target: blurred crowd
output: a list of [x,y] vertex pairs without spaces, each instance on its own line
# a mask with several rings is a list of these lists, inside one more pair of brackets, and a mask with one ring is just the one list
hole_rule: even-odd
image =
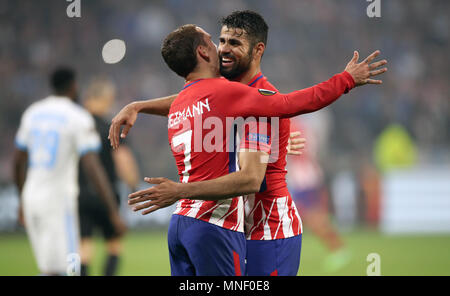
[[[109,76],[117,86],[118,93],[115,110],[134,100],[152,98],[177,93],[184,82],[168,69],[161,58],[160,47],[163,38],[177,26],[187,23],[198,24],[211,34],[217,44],[220,27],[219,19],[235,10],[250,9],[261,13],[269,25],[269,39],[262,63],[262,71],[280,91],[287,92],[316,84],[343,70],[355,50],[359,50],[362,59],[378,48],[389,62],[388,73],[383,75],[383,87],[369,86],[347,95],[329,108],[326,115],[329,126],[328,138],[321,149],[322,162],[329,173],[351,168],[359,161],[372,163],[375,140],[388,125],[396,123],[404,127],[418,149],[418,162],[429,163],[449,162],[450,134],[449,104],[450,84],[450,2],[446,0],[422,1],[381,0],[381,18],[369,18],[366,13],[368,2],[361,0],[317,0],[313,1],[283,0],[222,1],[210,0],[177,0],[157,1],[135,0],[123,1],[115,0],[81,1],[81,18],[69,18],[65,12],[70,2],[62,0],[34,1],[1,0],[0,5],[0,122],[2,134],[0,141],[0,182],[5,185],[11,182],[11,165],[14,137],[22,113],[29,104],[49,94],[48,73],[58,65],[70,65],[77,69],[81,100],[84,87],[92,77],[100,75]],[[135,150],[142,176],[166,176],[177,180],[175,165],[167,142],[167,123],[163,117],[142,116],[130,133],[129,143]],[[103,62],[101,52],[103,45],[109,40],[115,38],[125,40],[127,47],[125,58],[117,64],[110,65]]]

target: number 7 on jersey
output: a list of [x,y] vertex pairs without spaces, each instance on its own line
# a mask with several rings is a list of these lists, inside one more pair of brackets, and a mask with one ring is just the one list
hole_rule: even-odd
[[191,169],[191,165],[190,161],[191,157],[191,146],[192,130],[189,130],[175,136],[172,138],[172,142],[173,148],[183,144],[184,146],[184,165],[185,167],[182,173],[183,177],[182,181],[183,183],[187,183],[189,178],[189,170]]

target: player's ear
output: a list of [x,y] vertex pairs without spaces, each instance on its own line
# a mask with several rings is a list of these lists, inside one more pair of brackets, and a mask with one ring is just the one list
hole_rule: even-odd
[[199,45],[197,48],[197,53],[199,56],[201,58],[208,62],[210,61],[210,57],[208,51],[206,47],[202,45]]
[[253,51],[253,56],[261,58],[263,56],[265,49],[265,44],[263,42],[259,42],[254,46]]

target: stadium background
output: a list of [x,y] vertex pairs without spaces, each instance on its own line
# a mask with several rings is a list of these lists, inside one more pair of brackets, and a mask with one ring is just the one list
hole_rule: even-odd
[[[351,263],[336,275],[365,275],[368,264],[366,258],[369,253],[379,253],[381,260],[381,274],[386,275],[450,275],[450,137],[449,128],[450,60],[450,2],[444,0],[422,1],[381,0],[381,18],[369,18],[365,10],[370,3],[362,0],[268,1],[169,0],[165,1],[81,1],[81,18],[69,18],[66,13],[69,2],[61,0],[31,1],[0,0],[0,123],[2,134],[0,142],[0,275],[33,275],[38,273],[23,229],[16,224],[17,194],[12,183],[12,157],[14,137],[22,113],[29,104],[49,94],[47,75],[54,67],[61,64],[70,65],[77,69],[81,91],[91,78],[98,75],[108,75],[118,87],[116,111],[132,100],[162,96],[178,92],[184,82],[165,66],[160,55],[160,44],[165,35],[181,24],[195,23],[206,29],[217,43],[219,30],[218,19],[236,10],[251,9],[261,13],[269,24],[268,44],[262,63],[262,71],[283,93],[312,85],[343,69],[356,48],[364,57],[377,48],[390,63],[381,88],[369,86],[351,93],[325,110],[307,117],[321,132],[320,161],[324,168],[331,193],[330,211],[339,230],[353,254]],[[131,230],[126,237],[124,258],[120,275],[169,275],[167,244],[165,238],[171,208],[146,217],[133,213],[125,206],[121,209]],[[164,118],[141,116],[129,136],[129,142],[137,156],[142,176],[166,176],[176,181],[176,169],[167,144],[166,125]],[[327,252],[317,239],[305,229],[300,271],[305,275],[323,275],[319,263]],[[101,55],[102,46],[114,37],[126,41],[127,51],[123,60],[113,65],[105,64]],[[99,273],[103,250],[98,248],[95,272]]]

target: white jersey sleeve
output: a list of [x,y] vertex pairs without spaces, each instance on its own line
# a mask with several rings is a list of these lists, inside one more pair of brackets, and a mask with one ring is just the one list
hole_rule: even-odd
[[82,117],[81,115],[77,124],[78,125],[75,129],[75,141],[77,150],[80,156],[84,155],[89,152],[95,151],[99,151],[101,147],[101,143],[99,135],[96,130],[94,120],[92,116],[86,112],[83,112]]
[[28,150],[29,140],[28,142],[29,137],[26,135],[28,135],[29,123],[29,116],[27,110],[23,115],[21,119],[20,125],[15,137],[15,147],[23,151]]

